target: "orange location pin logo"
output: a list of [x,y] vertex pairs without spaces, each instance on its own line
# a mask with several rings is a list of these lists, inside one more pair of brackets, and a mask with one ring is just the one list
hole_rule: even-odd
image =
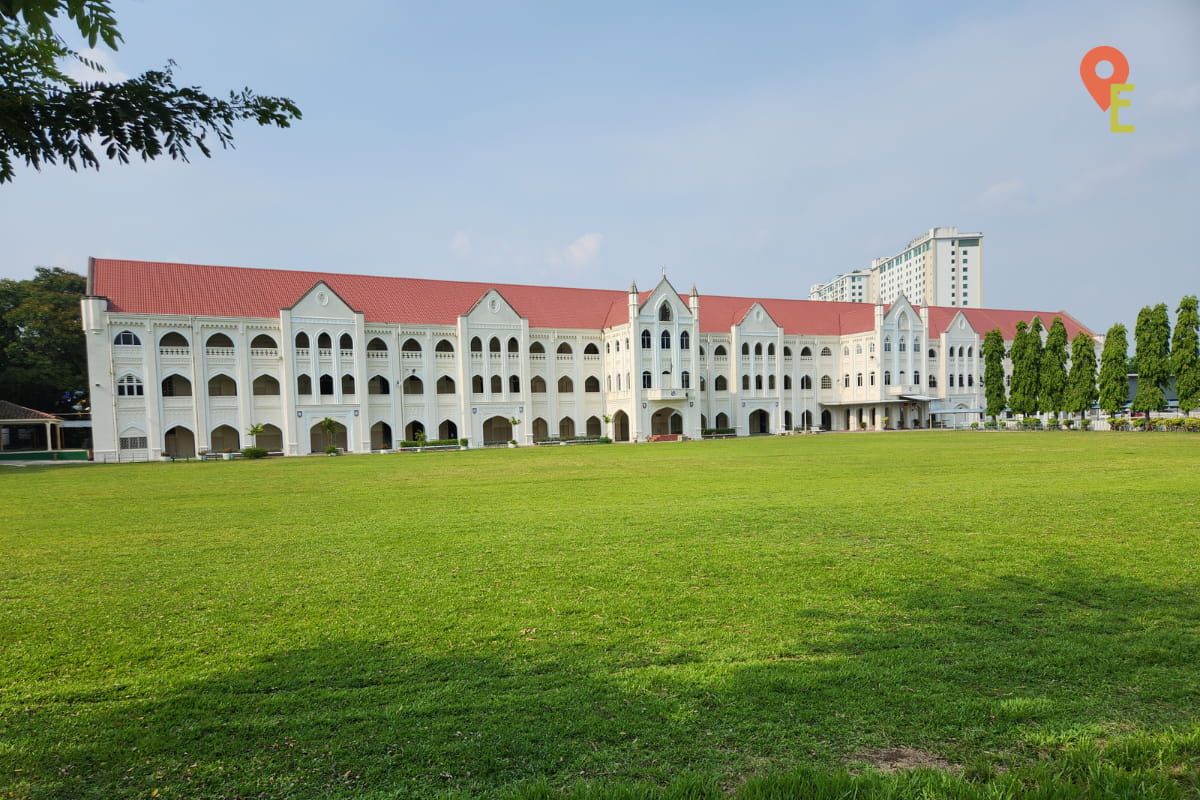
[[[1080,73],[1082,80],[1092,97],[1102,110],[1108,111],[1112,101],[1111,87],[1116,84],[1124,84],[1129,74],[1129,63],[1121,51],[1111,46],[1098,46],[1089,51],[1084,57],[1080,65]],[[1111,76],[1104,78],[1097,76],[1096,68],[1100,62],[1107,62],[1112,65],[1113,71]]]

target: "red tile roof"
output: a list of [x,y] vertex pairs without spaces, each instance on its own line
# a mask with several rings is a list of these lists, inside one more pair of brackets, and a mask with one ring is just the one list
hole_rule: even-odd
[[[102,259],[95,259],[89,278],[89,295],[108,297],[110,312],[272,318],[302,298],[319,281],[323,281],[368,322],[453,325],[490,289],[496,289],[532,327],[597,330],[628,322],[628,291],[354,275],[333,273]],[[874,305],[857,303],[700,295],[701,332],[725,332],[742,321],[757,301],[789,335],[839,335],[873,330]],[[930,336],[938,336],[961,310],[980,335],[998,326],[1010,340],[1017,321],[1039,316],[1047,328],[1055,315],[1062,317],[1070,338],[1085,327],[1067,313],[930,307]],[[641,292],[638,300],[643,303],[650,292]]]
[[1034,317],[1040,317],[1044,328],[1048,329],[1056,316],[1061,317],[1069,340],[1074,338],[1080,330],[1094,337],[1094,333],[1064,311],[1053,312],[965,308],[961,309],[938,307],[929,307],[929,337],[938,337],[950,325],[957,313],[962,312],[972,327],[981,337],[992,329],[999,328],[1005,340],[1010,341],[1014,338],[1017,321],[1031,322]]
[[18,405],[8,401],[0,400],[0,420],[9,421],[25,420],[36,421],[57,421],[60,419],[53,415]]

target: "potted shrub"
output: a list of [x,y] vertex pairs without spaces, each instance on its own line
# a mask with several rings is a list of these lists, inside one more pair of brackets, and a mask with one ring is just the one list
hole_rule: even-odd
[[1079,424],[1080,430],[1086,430],[1090,427],[1091,423],[1090,419],[1084,418],[1080,418]]
[[1073,429],[1074,422],[1071,418],[1066,418],[1061,421],[1061,425],[1064,429],[1069,430]]

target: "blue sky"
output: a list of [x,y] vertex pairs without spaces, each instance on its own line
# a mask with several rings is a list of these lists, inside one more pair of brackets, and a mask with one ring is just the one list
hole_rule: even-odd
[[[0,192],[0,277],[28,278],[37,264],[83,271],[90,256],[608,288],[653,284],[664,268],[678,289],[695,283],[702,293],[805,298],[810,285],[897,251],[930,226],[949,225],[985,233],[985,304],[1001,308],[1064,308],[1100,332],[1117,320],[1131,324],[1140,306],[1200,292],[1200,263],[1194,238],[1200,207],[1200,6],[1195,0],[1120,2],[603,3],[205,2],[116,0],[125,45],[103,56],[114,75],[141,73],[175,59],[178,81],[217,93],[245,86],[295,99],[305,118],[288,131],[239,126],[236,149],[185,164],[166,161],[75,173],[60,167],[21,171]],[[1120,113],[1136,132],[1116,135],[1078,78],[1082,55],[1101,43],[1120,48],[1130,61],[1131,105]]]

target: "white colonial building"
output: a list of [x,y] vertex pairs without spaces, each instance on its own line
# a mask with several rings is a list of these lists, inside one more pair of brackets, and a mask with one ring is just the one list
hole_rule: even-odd
[[833,430],[927,427],[939,421],[976,420],[983,403],[981,342],[987,331],[998,326],[1010,341],[1017,321],[1062,316],[1071,337],[1084,327],[1065,313],[912,306],[903,296],[888,305],[716,296],[678,293],[664,276],[652,291],[579,289],[92,259],[83,311],[90,371],[94,450],[97,459],[144,458],[243,448],[251,426],[262,426],[257,445],[292,456],[321,451],[327,446],[322,419],[336,421],[336,445],[353,452],[389,449],[422,433],[430,439],[468,439],[472,446],[602,435],[624,442],[671,434],[697,438],[704,429],[734,429],[739,436],[818,428]]

